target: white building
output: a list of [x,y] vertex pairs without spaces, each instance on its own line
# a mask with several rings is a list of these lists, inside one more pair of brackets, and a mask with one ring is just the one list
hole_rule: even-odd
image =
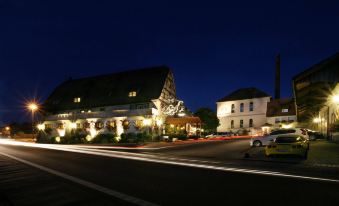
[[47,99],[43,105],[44,115],[44,120],[43,124],[39,125],[39,129],[45,131],[50,136],[63,136],[74,131],[81,131],[88,134],[93,137],[102,132],[110,132],[118,136],[125,132],[139,132],[151,130],[159,135],[162,131],[162,126],[165,121],[167,116],[182,112],[183,108],[183,102],[176,100],[176,92],[173,74],[167,66],[159,67],[129,71],[66,81],[57,87]]
[[236,132],[245,130],[249,131],[253,134],[263,131],[261,127],[267,122],[266,114],[267,108],[267,103],[270,102],[271,97],[264,92],[252,87],[253,88],[247,88],[239,89],[233,92],[227,96],[221,99],[217,103],[217,115],[220,121],[220,125],[217,129],[218,132],[222,132],[231,131]]

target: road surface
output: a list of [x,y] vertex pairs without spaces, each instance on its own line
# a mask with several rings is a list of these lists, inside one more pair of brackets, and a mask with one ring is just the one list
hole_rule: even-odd
[[224,205],[228,204],[239,205],[259,204],[264,205],[339,205],[339,181],[334,178],[308,178],[311,176],[278,174],[259,170],[243,170],[229,167],[225,164],[215,164],[202,161],[193,161],[177,158],[167,158],[155,155],[128,153],[117,153],[113,151],[97,151],[74,149],[61,149],[39,148],[27,146],[7,145],[1,144],[0,149],[1,168],[0,172],[1,192],[4,202],[8,200],[15,205],[63,205],[67,204],[80,205]]

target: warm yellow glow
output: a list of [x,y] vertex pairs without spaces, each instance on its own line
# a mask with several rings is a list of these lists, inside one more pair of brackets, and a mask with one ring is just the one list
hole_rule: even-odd
[[43,124],[38,124],[37,126],[38,130],[45,130],[45,125]]
[[127,96],[132,97],[136,97],[137,93],[136,91],[132,91],[128,93],[130,94]]
[[159,128],[163,123],[163,121],[161,120],[156,120],[156,123]]
[[204,129],[199,130],[202,132],[204,132]]
[[91,135],[87,135],[86,137],[86,141],[90,142],[91,140],[92,142],[93,137]]
[[60,137],[64,137],[66,132],[65,129],[57,129],[57,131]]
[[174,125],[172,124],[169,126],[172,128],[174,128]]
[[6,126],[8,127],[5,127],[5,130],[8,131],[10,130],[10,127]]
[[35,103],[29,103],[27,107],[29,108],[27,109],[29,109],[33,112],[37,110],[38,110],[38,105]]
[[80,103],[81,102],[81,98],[80,97],[76,97],[75,99],[74,97],[74,103]]
[[144,119],[143,121],[143,125],[146,126],[150,126],[152,124],[152,120],[150,119]]
[[284,129],[288,129],[292,128],[292,124],[283,124],[282,127]]
[[58,144],[61,140],[61,139],[58,135],[58,137],[55,137],[55,140]]
[[314,118],[313,121],[314,123],[318,123],[322,121],[321,120],[320,118]]
[[75,123],[71,123],[70,126],[71,129],[76,129],[77,128],[77,124]]
[[332,98],[332,100],[333,102],[338,104],[339,102],[339,95],[334,95]]

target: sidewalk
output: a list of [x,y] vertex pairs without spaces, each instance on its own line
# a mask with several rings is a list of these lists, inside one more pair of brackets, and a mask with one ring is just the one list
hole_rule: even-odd
[[310,164],[318,166],[328,166],[339,167],[339,143],[329,142],[325,140],[318,140],[320,141],[315,141],[310,143],[310,148],[307,160],[305,162],[306,164]]

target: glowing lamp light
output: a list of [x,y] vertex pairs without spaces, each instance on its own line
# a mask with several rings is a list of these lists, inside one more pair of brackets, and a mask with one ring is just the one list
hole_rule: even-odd
[[332,98],[333,103],[339,104],[339,95],[334,95]]
[[61,140],[61,139],[58,135],[58,137],[55,137],[55,140],[58,144]]
[[94,138],[97,134],[97,130],[94,128],[90,128],[89,132],[91,137]]
[[185,116],[185,113],[179,113],[178,116],[181,117]]
[[163,123],[163,121],[161,120],[156,120],[157,127],[158,125],[160,127]]
[[37,127],[38,130],[45,130],[45,125],[43,124],[38,124]]
[[284,129],[288,129],[292,128],[292,125],[290,124],[283,124],[282,127]]
[[152,120],[150,119],[144,119],[143,121],[143,125],[146,126],[150,126],[152,122]]
[[172,124],[169,126],[172,128],[174,128],[174,125]]
[[91,135],[87,135],[86,137],[86,141],[90,142],[91,140],[92,142],[93,137]]
[[58,129],[57,131],[60,137],[64,137],[66,132],[65,129]]
[[5,130],[8,131],[10,130],[10,127],[6,126],[8,127],[5,127]]
[[76,129],[77,128],[77,124],[75,123],[71,123],[70,126],[71,129]]
[[314,123],[318,123],[322,121],[321,120],[320,118],[314,118],[313,121]]
[[35,111],[38,109],[38,105],[35,103],[29,103],[27,107],[28,107],[28,109],[34,112]]

